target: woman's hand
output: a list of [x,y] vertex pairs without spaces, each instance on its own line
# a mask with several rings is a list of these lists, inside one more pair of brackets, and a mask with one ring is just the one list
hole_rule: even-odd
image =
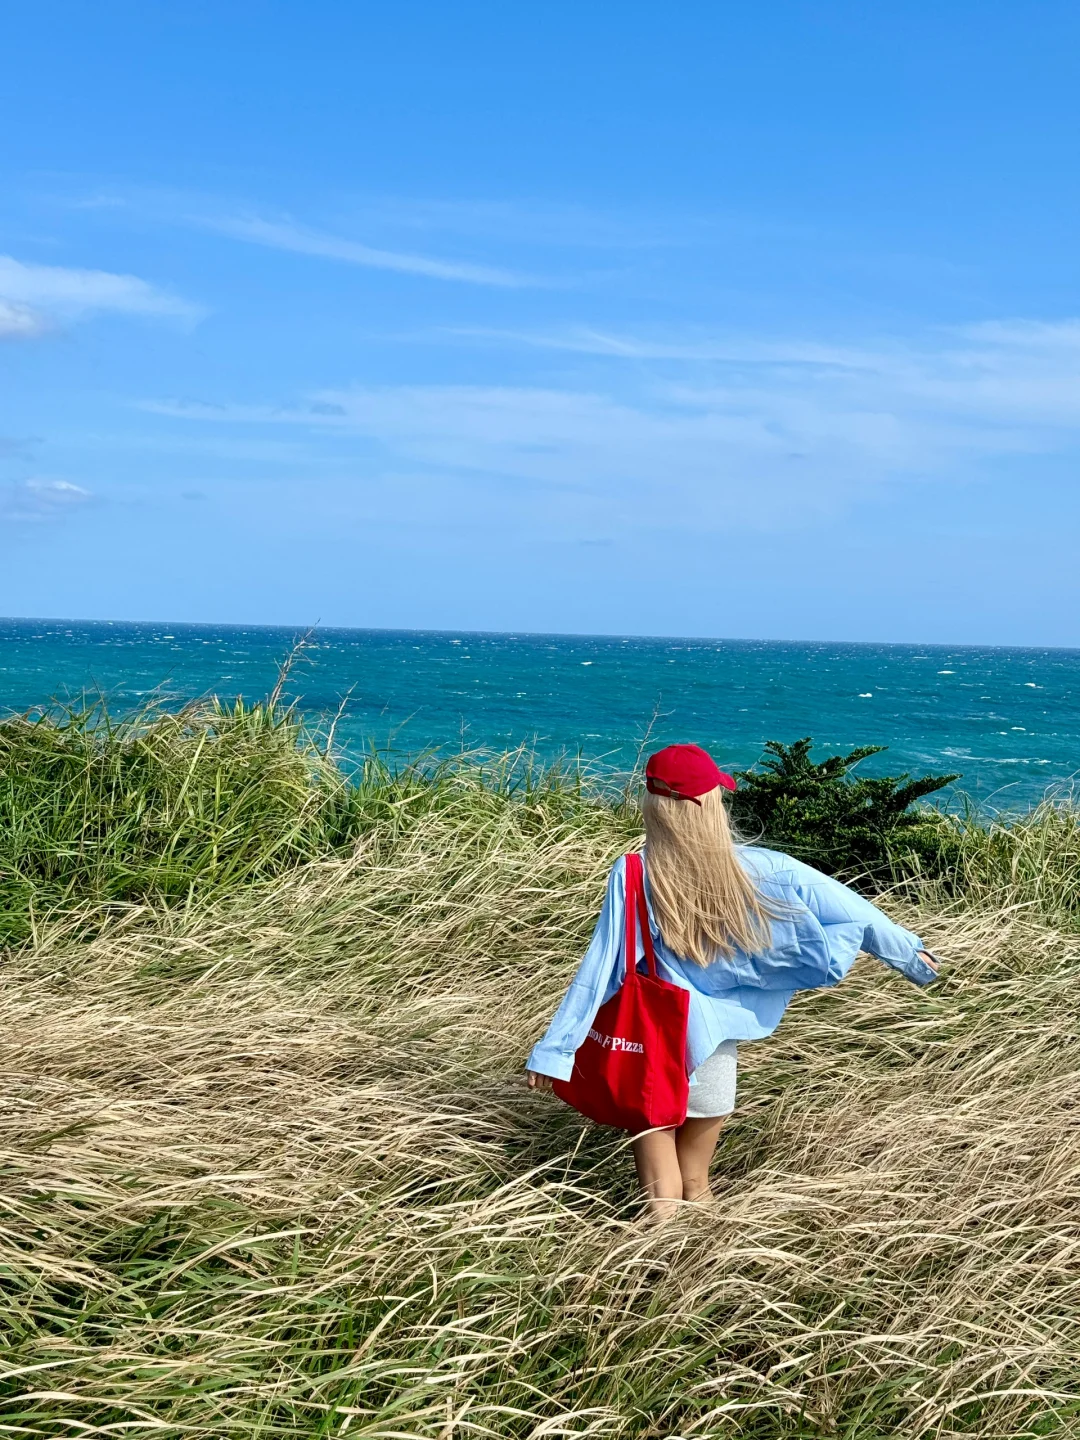
[[939,972],[940,964],[939,960],[924,949],[918,952],[919,958],[923,960],[935,973]]
[[552,1077],[531,1070],[527,1072],[527,1081],[529,1089],[550,1091],[552,1088]]

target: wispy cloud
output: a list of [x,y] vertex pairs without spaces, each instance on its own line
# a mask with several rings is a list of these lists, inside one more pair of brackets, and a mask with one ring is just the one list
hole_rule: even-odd
[[[159,402],[149,408],[179,419],[240,425],[305,427],[311,436],[337,437],[339,455],[358,436],[381,447],[383,465],[419,467],[452,483],[480,474],[513,490],[570,492],[602,506],[678,518],[681,526],[785,525],[809,514],[830,514],[887,483],[957,483],[978,478],[988,461],[1021,454],[1074,453],[1080,446],[1080,324],[1069,321],[1051,327],[1001,323],[926,336],[921,344],[840,345],[809,339],[758,341],[737,339],[598,342],[589,352],[610,361],[569,387],[476,385],[352,386],[316,392],[302,402],[278,407]],[[579,331],[570,344],[587,343]],[[628,354],[642,363],[626,367]]]
[[33,338],[45,332],[49,327],[45,317],[29,306],[0,297],[0,339],[26,339]]
[[7,338],[32,338],[47,332],[58,322],[81,319],[93,314],[111,312],[131,315],[173,317],[191,321],[203,314],[200,308],[135,276],[104,271],[25,263],[0,254],[0,336]]
[[527,277],[501,268],[443,259],[375,247],[299,225],[290,220],[270,220],[256,216],[200,216],[191,218],[203,227],[235,239],[275,249],[335,260],[358,266],[491,287],[516,288],[537,283]]
[[551,330],[518,330],[458,326],[439,332],[452,339],[471,339],[481,343],[530,348],[615,359],[729,363],[825,365],[857,369],[875,366],[879,358],[873,352],[817,342],[798,340],[762,341],[738,337],[715,337],[688,335],[651,336],[580,326]]
[[839,499],[863,492],[904,468],[905,439],[887,416],[865,416],[783,404],[782,396],[762,397],[735,405],[715,395],[674,397],[658,391],[632,399],[595,392],[530,387],[414,386],[378,388],[359,387],[321,392],[304,404],[286,408],[216,407],[186,403],[156,404],[156,412],[180,419],[231,424],[301,426],[354,447],[357,435],[381,447],[374,467],[422,469],[452,489],[482,476],[500,489],[529,525],[557,523],[542,495],[560,494],[558,526],[614,524],[717,530],[739,525],[771,529],[834,510]]
[[843,395],[847,407],[884,407],[895,413],[932,410],[951,420],[1072,426],[1080,424],[1080,320],[1068,319],[1057,322],[997,321],[936,330],[917,341],[884,340],[876,344],[850,345],[804,338],[711,337],[693,333],[645,335],[579,326],[553,330],[517,331],[486,328],[456,328],[445,332],[448,336],[494,346],[549,350],[613,361],[657,362],[650,372],[673,388],[701,399],[707,390],[721,396],[803,395],[809,399]]
[[40,523],[60,518],[93,501],[93,494],[81,487],[63,480],[36,478],[25,481],[0,484],[0,521]]

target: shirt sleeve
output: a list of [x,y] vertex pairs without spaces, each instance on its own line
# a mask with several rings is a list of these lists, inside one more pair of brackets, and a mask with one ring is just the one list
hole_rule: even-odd
[[846,885],[799,862],[795,862],[794,889],[821,926],[829,942],[831,982],[835,983],[847,973],[860,950],[869,953],[916,984],[928,985],[938,978],[937,971],[919,956],[927,947],[919,936],[893,922],[877,907]]
[[623,964],[621,953],[625,911],[625,861],[621,857],[613,867],[608,880],[604,903],[589,946],[570,985],[543,1038],[534,1047],[526,1064],[529,1070],[565,1081],[570,1079],[576,1050],[583,1042],[600,1006],[615,993],[623,978]]

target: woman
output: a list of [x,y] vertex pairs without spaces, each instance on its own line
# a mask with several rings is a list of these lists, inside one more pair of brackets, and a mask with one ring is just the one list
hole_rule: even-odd
[[[632,1142],[639,1179],[654,1215],[668,1216],[680,1202],[710,1199],[709,1169],[721,1128],[735,1105],[737,1044],[772,1034],[795,991],[835,985],[846,975],[859,951],[867,951],[920,986],[935,980],[938,963],[917,936],[890,921],[879,909],[839,882],[784,854],[734,843],[722,795],[737,786],[699,746],[674,744],[649,758],[642,806],[646,844],[644,858],[649,920],[660,976],[690,991],[686,1062],[690,1085],[687,1119],[679,1128],[648,1131]],[[621,857],[610,872],[604,904],[591,944],[547,1032],[528,1058],[528,1082],[531,1088],[550,1090],[552,1079],[570,1080],[575,1056],[599,1008],[621,986],[625,969],[620,947],[624,929],[625,861]]]

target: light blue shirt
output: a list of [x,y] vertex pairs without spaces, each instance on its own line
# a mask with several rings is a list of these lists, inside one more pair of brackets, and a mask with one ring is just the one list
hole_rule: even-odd
[[[778,902],[784,913],[773,922],[770,948],[752,956],[741,952],[704,967],[666,948],[649,904],[649,920],[660,977],[690,991],[686,1065],[689,1074],[723,1042],[761,1039],[774,1031],[796,991],[836,985],[847,974],[860,950],[868,952],[921,986],[933,982],[937,972],[918,955],[926,947],[918,936],[891,921],[882,911],[843,884],[786,855],[757,847],[739,846],[738,856],[764,897]],[[527,1068],[565,1081],[570,1079],[575,1052],[584,1040],[600,1006],[614,995],[624,980],[623,941],[625,930],[625,861],[621,856],[611,870],[602,910],[587,951],[544,1037],[534,1046]],[[644,955],[639,934],[637,960]],[[646,897],[649,901],[646,852]]]

